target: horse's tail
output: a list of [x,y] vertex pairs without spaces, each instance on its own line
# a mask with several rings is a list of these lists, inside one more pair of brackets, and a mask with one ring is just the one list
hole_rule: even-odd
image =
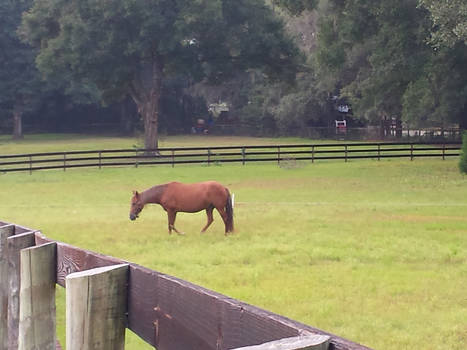
[[233,232],[234,230],[234,224],[233,217],[234,213],[233,212],[233,200],[231,195],[228,189],[226,187],[227,197],[226,203],[225,207],[227,216],[226,225],[226,232]]

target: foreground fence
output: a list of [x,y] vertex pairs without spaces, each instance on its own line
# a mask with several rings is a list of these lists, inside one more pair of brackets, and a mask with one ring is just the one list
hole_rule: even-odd
[[363,350],[369,348],[304,324],[225,296],[188,282],[138,265],[88,251],[49,239],[37,231],[0,221],[0,349],[60,349],[55,333],[55,284],[66,287],[66,345],[68,350],[105,349],[124,349],[125,328],[130,329],[146,342],[160,350],[223,350],[227,349],[246,350],[296,350],[300,349],[317,350]]
[[444,159],[448,157],[459,156],[461,143],[457,142],[432,143],[416,142],[406,143],[392,142],[386,143],[344,143],[283,145],[259,146],[194,147],[176,148],[160,148],[156,155],[154,150],[140,149],[126,149],[87,151],[78,151],[5,155],[0,155],[0,172],[25,171],[52,169],[61,169],[65,170],[70,168],[85,167],[134,166],[155,165],[204,164],[208,165],[233,162],[245,164],[249,162],[267,162],[302,161],[343,160],[368,159],[407,158],[436,157]]

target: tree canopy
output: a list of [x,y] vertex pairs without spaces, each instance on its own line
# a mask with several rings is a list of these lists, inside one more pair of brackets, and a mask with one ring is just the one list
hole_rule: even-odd
[[262,0],[206,0],[200,1],[178,0],[113,0],[102,2],[86,0],[77,1],[57,0],[35,0],[31,9],[23,16],[22,35],[28,42],[38,48],[37,64],[40,71],[48,77],[66,76],[73,81],[81,83],[85,82],[95,84],[105,100],[110,101],[121,99],[128,94],[132,97],[144,122],[146,148],[157,149],[159,105],[163,80],[170,76],[183,75],[194,81],[204,79],[213,83],[221,83],[237,72],[256,67],[272,79],[276,77],[293,79],[297,68],[298,50],[284,32],[282,23]]
[[3,112],[0,115],[12,117],[14,126],[13,137],[18,138],[22,137],[22,117],[24,113],[31,112],[38,108],[44,89],[34,62],[35,55],[35,51],[27,45],[22,43],[18,37],[16,31],[21,19],[21,13],[27,9],[30,4],[29,1],[2,1],[0,4],[0,17],[2,24],[2,29],[0,33],[0,108]]
[[[402,120],[410,127],[449,126],[454,123],[467,128],[467,49],[466,40],[467,6],[463,0],[351,0],[111,0],[107,1],[21,0],[0,3],[0,16],[3,25],[0,34],[0,127],[15,124],[15,135],[21,135],[21,118],[51,129],[60,124],[76,125],[78,120],[87,120],[118,121],[121,115],[130,114],[126,120],[145,129],[145,148],[157,149],[158,129],[176,131],[189,130],[194,117],[207,114],[207,104],[222,99],[230,104],[230,116],[267,133],[294,133],[310,126],[331,126],[339,115],[336,109],[336,100],[352,106],[351,124],[378,123],[383,118]],[[301,54],[290,37],[304,50]],[[141,124],[133,116],[138,113],[141,117]]]
[[438,47],[444,45],[450,47],[452,47],[461,41],[467,46],[467,2],[463,0],[419,0],[419,4],[427,9],[430,13],[433,24],[433,28],[430,40],[432,44]]
[[413,125],[435,125],[444,126],[449,122],[466,123],[467,78],[465,60],[467,52],[467,46],[460,41],[452,46],[435,49],[427,43],[429,39],[432,26],[428,11],[415,0],[365,1],[346,1],[328,0],[326,9],[321,15],[318,42],[317,62],[323,83],[328,81],[328,88],[334,88],[349,98],[356,113],[370,120],[376,120],[384,116],[400,118]]

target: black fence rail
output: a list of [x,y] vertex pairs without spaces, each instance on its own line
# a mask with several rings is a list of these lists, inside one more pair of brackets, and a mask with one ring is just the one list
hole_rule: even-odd
[[387,158],[407,158],[436,157],[444,159],[460,155],[461,142],[446,142],[440,143],[412,142],[356,143],[330,143],[316,144],[241,146],[190,147],[178,148],[160,148],[156,151],[149,149],[124,149],[38,153],[7,155],[0,155],[0,172],[27,171],[54,169],[65,169],[84,167],[95,167],[99,168],[117,166],[169,165],[173,166],[180,164],[204,164],[208,165],[233,162],[245,164],[249,162],[281,162],[337,160],[374,159],[379,160]]

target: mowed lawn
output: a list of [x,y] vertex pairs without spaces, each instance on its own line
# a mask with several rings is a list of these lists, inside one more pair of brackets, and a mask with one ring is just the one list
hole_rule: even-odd
[[[61,170],[0,174],[0,220],[39,229],[48,237],[129,261],[182,278],[219,292],[377,349],[465,349],[467,345],[467,179],[458,172],[457,159],[418,159],[412,160],[377,160],[284,163],[280,168],[276,163],[239,165],[155,167]],[[176,227],[186,232],[186,236],[168,235],[166,213],[158,206],[148,206],[134,223],[128,219],[131,191],[170,181],[196,182],[210,179],[219,180],[235,193],[235,234],[225,237],[219,215],[215,213],[215,221],[205,234],[198,233],[206,221],[205,213],[177,215]],[[137,141],[130,139],[109,139],[70,137],[67,142],[58,136],[28,139],[13,146],[7,139],[0,138],[0,154],[39,152],[45,148],[49,150],[94,149],[129,147]],[[304,142],[291,139],[285,140],[201,137],[167,138],[161,142],[169,146],[217,144]],[[64,345],[64,291],[58,287],[59,337]],[[128,331],[127,349],[151,349]]]

